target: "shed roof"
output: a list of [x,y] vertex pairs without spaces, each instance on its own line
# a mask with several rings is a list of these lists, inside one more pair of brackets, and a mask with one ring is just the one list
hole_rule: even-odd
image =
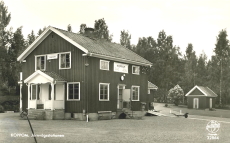
[[211,88],[200,86],[196,86],[188,92],[185,96],[192,96],[190,94],[196,89],[197,89],[203,93],[203,95],[207,96],[208,97],[215,97],[219,96],[210,89]]
[[84,36],[84,35],[67,31],[53,27],[49,26],[29,47],[16,59],[19,61],[23,61],[40,43],[52,32],[56,33],[57,34],[78,48],[88,55],[91,56],[96,57],[118,61],[126,63],[136,64],[139,65],[150,66],[153,64],[129,49],[119,44],[109,42],[103,39],[95,39],[88,37]]

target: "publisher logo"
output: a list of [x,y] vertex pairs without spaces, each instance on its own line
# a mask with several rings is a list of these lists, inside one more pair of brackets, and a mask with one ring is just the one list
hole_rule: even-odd
[[212,121],[208,122],[207,127],[206,125],[206,129],[209,133],[207,137],[207,139],[211,140],[215,139],[219,139],[219,137],[217,133],[219,131],[220,127],[220,123],[214,120],[210,120]]

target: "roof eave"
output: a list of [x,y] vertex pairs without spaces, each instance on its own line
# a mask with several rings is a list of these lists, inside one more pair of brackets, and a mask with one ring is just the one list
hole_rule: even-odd
[[150,63],[145,62],[141,62],[135,61],[130,60],[121,58],[108,56],[100,54],[93,53],[89,54],[93,57],[101,58],[111,60],[122,62],[132,64],[143,66],[150,66],[151,68],[152,64],[153,63],[148,62]]
[[17,57],[17,61],[21,61],[20,62],[24,60],[39,44],[52,32],[56,33],[58,35],[64,39],[80,49],[81,50],[86,53],[88,53],[88,50],[86,49],[82,46],[77,43],[62,33],[56,29],[50,26],[34,41],[18,58]]

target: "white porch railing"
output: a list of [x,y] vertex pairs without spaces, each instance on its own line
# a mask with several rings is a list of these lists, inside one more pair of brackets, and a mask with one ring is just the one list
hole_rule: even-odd
[[54,100],[54,109],[64,109],[64,100]]
[[[53,108],[56,109],[64,109],[64,100],[54,100],[54,103]],[[51,109],[52,105],[52,100],[46,100],[45,103],[45,109]]]
[[30,100],[29,102],[30,108],[32,108],[36,109],[37,107],[37,100]]

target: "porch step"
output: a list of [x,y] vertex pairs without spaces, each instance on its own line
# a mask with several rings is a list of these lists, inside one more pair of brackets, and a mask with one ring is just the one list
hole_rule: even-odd
[[45,111],[43,110],[36,109],[38,110],[34,109],[29,109],[28,112],[28,116],[29,120],[31,117],[31,119],[44,120],[45,116]]

